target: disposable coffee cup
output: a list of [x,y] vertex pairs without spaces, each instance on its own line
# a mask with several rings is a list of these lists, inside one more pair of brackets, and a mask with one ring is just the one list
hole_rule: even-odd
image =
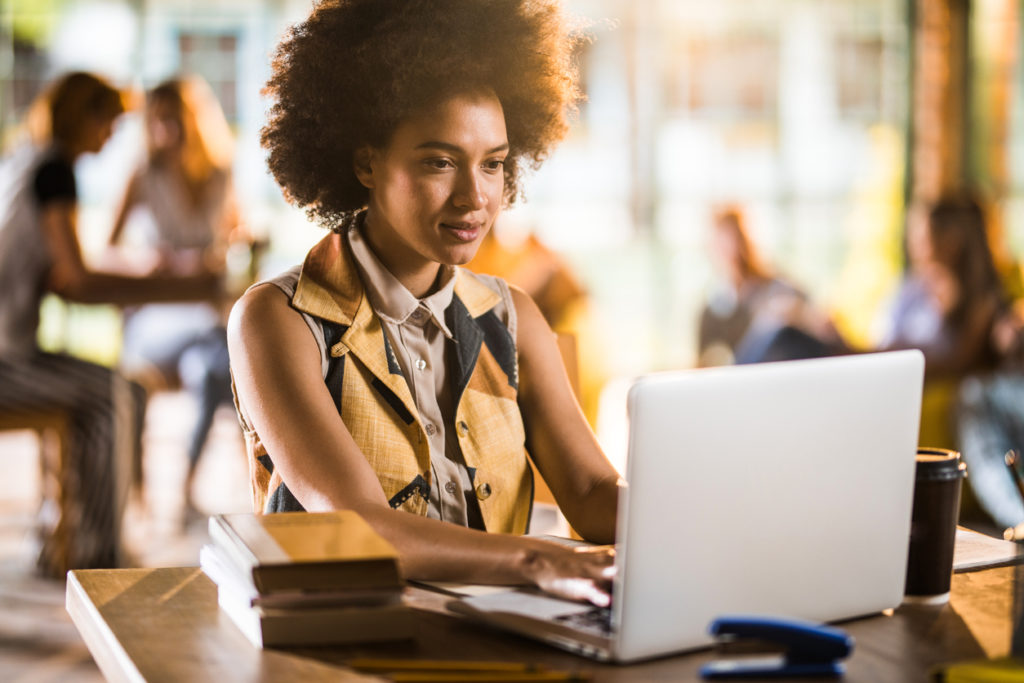
[[918,449],[916,457],[916,472],[904,602],[932,604],[943,604],[949,600],[956,529],[958,520],[962,482],[966,468],[957,451],[923,447]]

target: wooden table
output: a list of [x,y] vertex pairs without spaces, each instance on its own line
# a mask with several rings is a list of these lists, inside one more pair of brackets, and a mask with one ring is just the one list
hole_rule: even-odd
[[[112,681],[324,681],[369,680],[346,668],[344,662],[355,657],[522,661],[544,664],[552,668],[587,671],[593,681],[697,681],[699,667],[714,656],[709,650],[626,666],[603,665],[534,642],[439,613],[444,598],[420,589],[409,589],[409,599],[425,610],[417,612],[418,626],[415,640],[388,644],[258,651],[217,608],[215,585],[197,568],[82,570],[69,572],[66,608],[105,676]],[[951,603],[943,607],[901,606],[894,613],[850,621],[842,625],[857,640],[853,654],[847,661],[846,682],[927,681],[930,667],[964,659],[1007,655],[1010,646],[1014,575],[1020,568],[1005,567],[954,575]]]

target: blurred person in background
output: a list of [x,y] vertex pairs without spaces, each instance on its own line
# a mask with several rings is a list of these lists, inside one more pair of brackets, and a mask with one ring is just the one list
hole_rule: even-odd
[[994,325],[1006,310],[1007,298],[992,258],[981,207],[971,198],[949,197],[930,205],[916,203],[908,212],[906,244],[909,270],[890,306],[886,332],[880,344],[882,350],[917,348],[925,354],[928,379],[948,378],[959,380],[969,373],[993,369],[1001,356],[993,338]]
[[928,381],[949,395],[936,419],[948,421],[968,469],[968,482],[979,506],[999,528],[1012,527],[1024,521],[1024,503],[1003,457],[1010,449],[1024,450],[1024,387],[1022,339],[1024,320],[1014,307],[996,267],[982,207],[972,196],[946,197],[932,205],[915,204],[908,215],[907,248],[910,270],[893,307],[891,336],[885,348],[919,347],[925,354]]
[[535,302],[554,332],[559,333],[559,344],[568,346],[563,351],[572,367],[567,368],[579,392],[581,406],[592,426],[596,422],[600,393],[607,378],[603,366],[604,351],[600,346],[601,334],[595,328],[586,291],[570,265],[561,255],[541,242],[531,228],[506,213],[499,217],[493,229],[485,235],[474,258],[466,267],[477,273],[495,275],[524,290]]
[[[167,80],[148,92],[144,119],[147,157],[129,182],[109,240],[112,247],[123,243],[135,258],[144,257],[158,268],[201,268],[224,269],[227,246],[243,238],[231,177],[232,136],[222,110],[208,85],[196,76]],[[194,399],[199,410],[188,443],[188,471],[185,484],[185,520],[197,517],[192,497],[194,475],[218,405],[230,401],[231,395],[226,335],[222,313],[214,302],[154,303],[126,310],[121,370],[151,391],[180,383]],[[137,485],[141,483],[141,466],[137,462],[134,471]]]
[[907,244],[909,271],[895,299],[890,316],[890,333],[883,343],[883,349],[918,348],[925,354],[927,379],[922,420],[922,439],[933,440],[925,432],[940,433],[929,422],[946,423],[951,434],[946,438],[957,444],[968,469],[968,483],[979,506],[998,527],[1005,528],[1024,522],[1024,504],[1003,458],[1007,451],[1024,449],[1024,377],[1021,373],[1023,318],[1014,308],[994,261],[983,209],[977,200],[969,196],[950,196],[930,205],[916,203],[908,213]]
[[743,213],[737,207],[720,208],[714,213],[711,235],[712,262],[717,268],[718,279],[701,311],[698,336],[698,366],[705,366],[812,358],[839,352],[845,347],[829,317],[812,305],[807,295],[793,284],[773,272],[758,253],[749,235]]
[[[114,122],[125,109],[123,93],[95,75],[76,71],[57,80],[30,109],[27,126],[31,138],[0,163],[0,411],[14,415],[45,411],[63,411],[69,416],[70,430],[62,476],[63,493],[72,502],[63,508],[76,518],[59,520],[68,530],[67,565],[72,568],[117,566],[120,561],[120,512],[123,492],[117,488],[118,447],[138,442],[145,397],[139,385],[130,384],[109,369],[61,354],[43,352],[36,344],[40,301],[48,291],[75,302],[124,304],[212,296],[219,288],[220,274],[198,266],[187,273],[170,272],[140,278],[126,265],[122,271],[96,271],[85,261],[77,233],[78,206],[74,164],[81,155],[99,152],[111,135]],[[38,567],[46,574],[56,574],[63,569],[53,537],[44,536]],[[58,521],[42,520],[53,527]]]
[[585,301],[586,293],[569,266],[561,256],[544,245],[528,227],[518,225],[503,215],[484,238],[477,253],[467,267],[476,272],[497,275],[522,288],[534,299],[545,318],[556,332],[570,323],[575,308]]

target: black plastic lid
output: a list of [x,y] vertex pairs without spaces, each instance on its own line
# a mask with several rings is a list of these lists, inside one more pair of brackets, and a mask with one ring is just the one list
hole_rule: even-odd
[[955,480],[965,476],[966,466],[960,459],[959,452],[947,449],[926,447],[922,447],[917,449],[916,470],[916,480],[936,481]]

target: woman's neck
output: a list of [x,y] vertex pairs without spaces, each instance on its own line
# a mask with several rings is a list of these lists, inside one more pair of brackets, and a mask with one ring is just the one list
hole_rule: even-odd
[[389,242],[386,238],[390,232],[390,228],[374,225],[372,214],[368,212],[363,223],[359,228],[368,245],[382,265],[417,299],[422,299],[437,290],[440,279],[441,263],[428,261],[408,247],[395,241]]

